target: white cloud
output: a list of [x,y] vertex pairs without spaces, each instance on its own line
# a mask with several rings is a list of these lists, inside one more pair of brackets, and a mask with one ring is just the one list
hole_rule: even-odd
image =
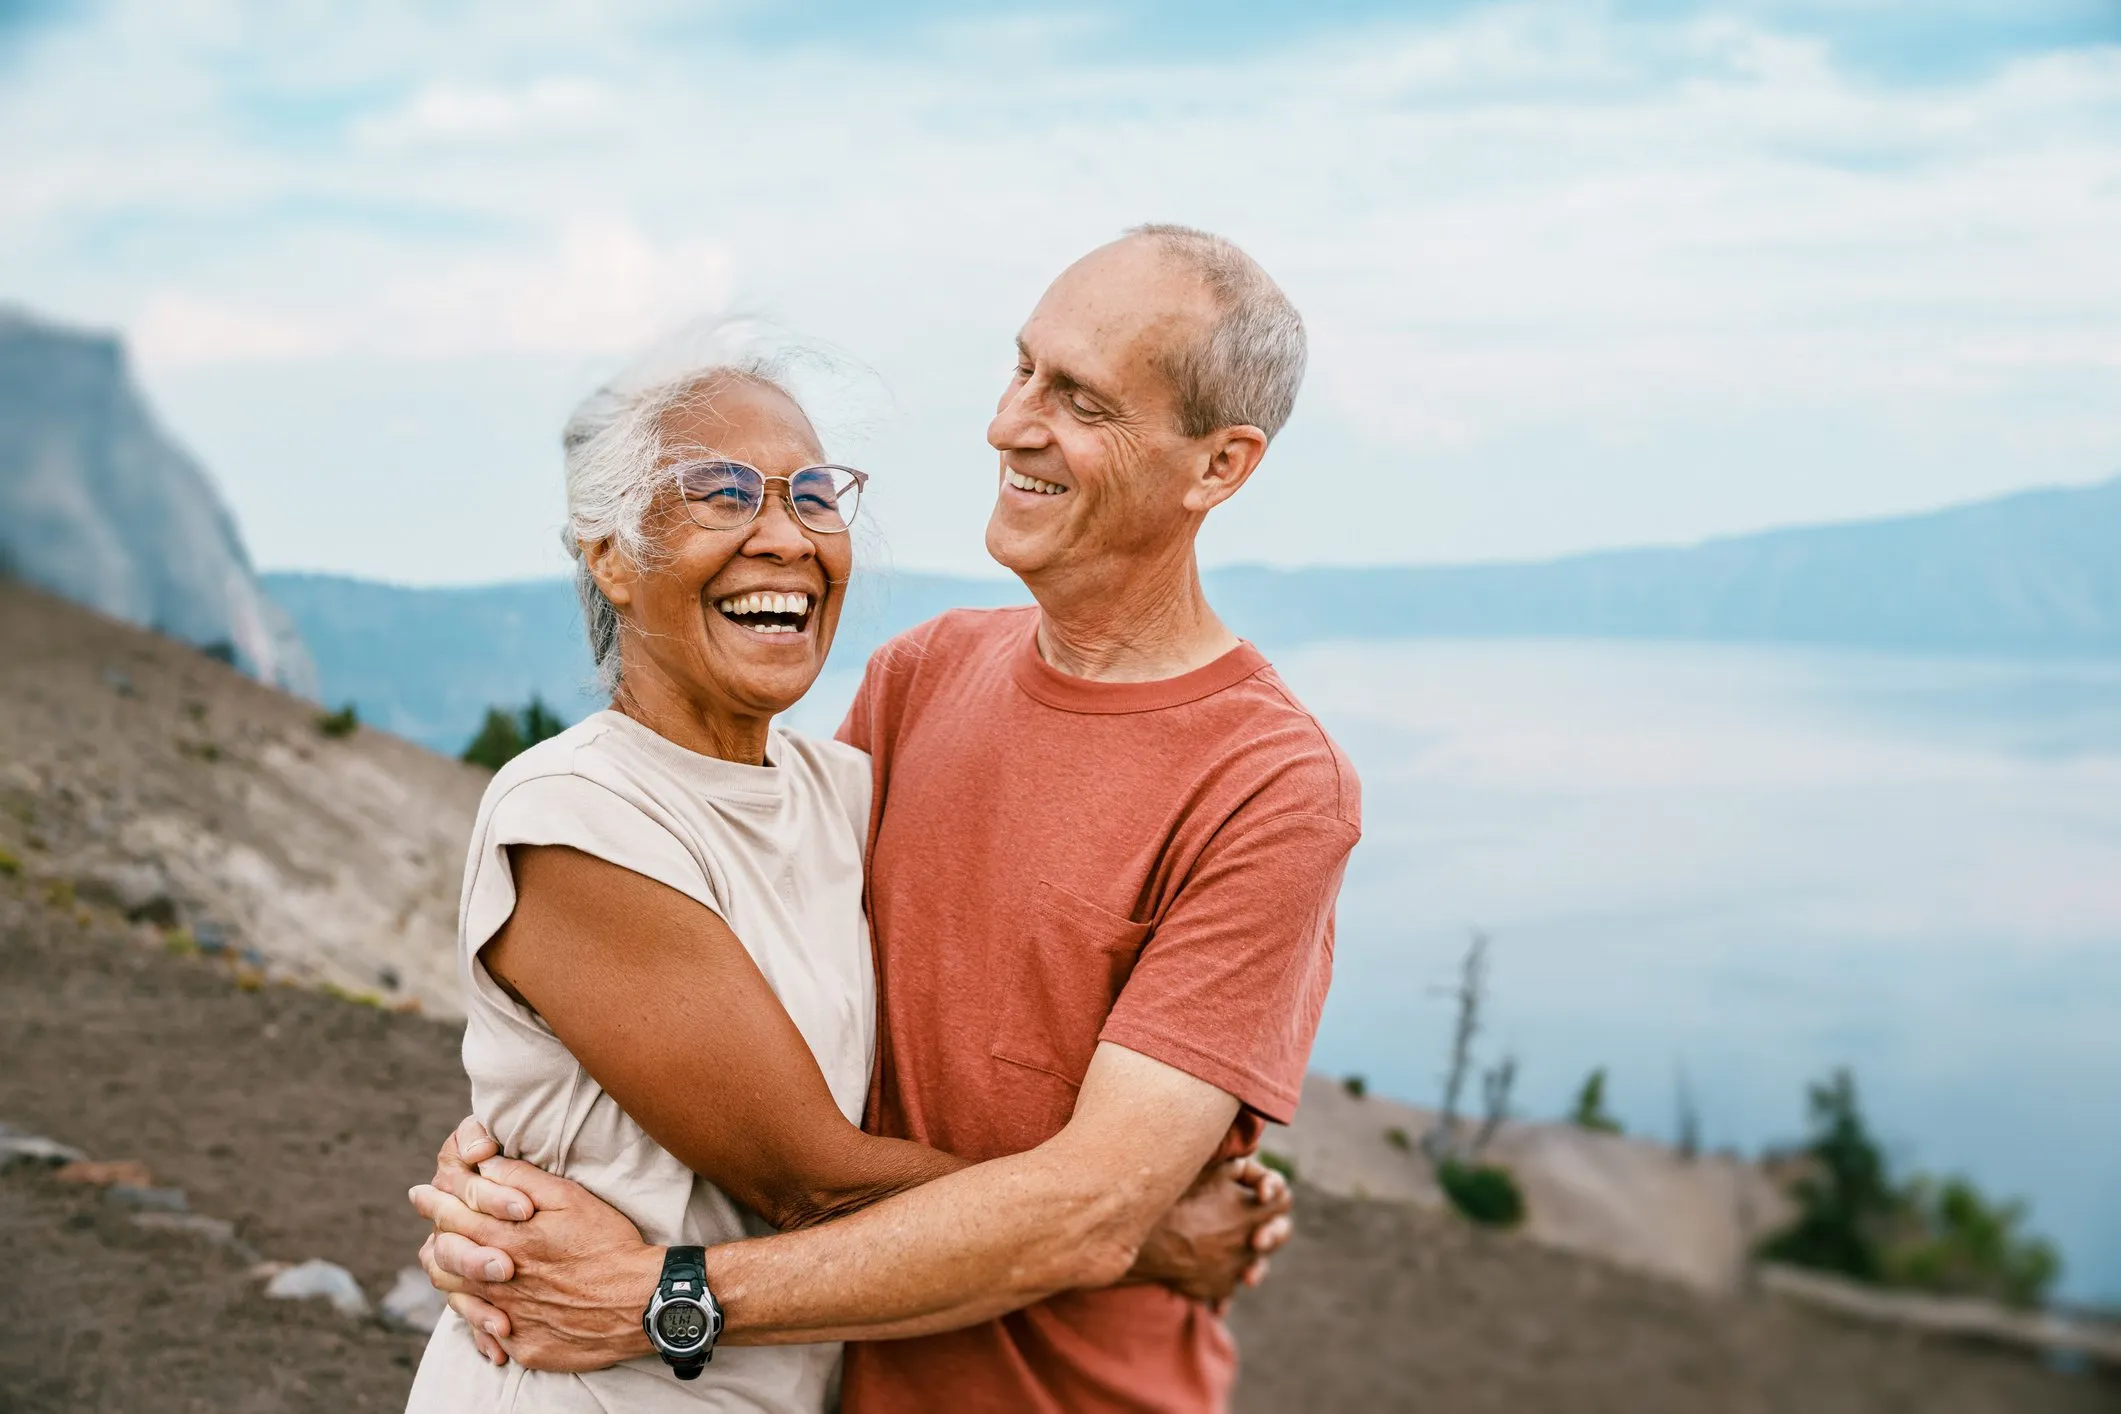
[[[136,330],[146,362],[187,387],[312,357],[323,380],[359,356],[378,383],[485,378],[493,358],[607,358],[701,311],[733,303],[763,308],[876,364],[904,412],[863,450],[892,488],[892,536],[901,561],[974,567],[989,464],[979,438],[1015,324],[1059,265],[1127,223],[1175,217],[1229,231],[1284,279],[1315,330],[1314,373],[1279,464],[1328,466],[1353,494],[1406,497],[1414,514],[1350,525],[1329,497],[1230,508],[1212,542],[1221,557],[1383,559],[1524,554],[1934,503],[2034,480],[2086,479],[2121,469],[2121,381],[2111,341],[2121,298],[2121,47],[2022,58],[1974,80],[1895,87],[1848,74],[1822,42],[1726,13],[1627,26],[1566,5],[1487,6],[1447,25],[1381,25],[1222,60],[1072,58],[1110,43],[1078,24],[963,23],[929,48],[741,47],[587,9],[362,16],[327,44],[289,18],[247,37],[203,0],[180,13],[132,0],[46,50],[0,107],[0,259],[33,303]],[[264,561],[353,564],[357,557],[298,520],[268,526],[246,514]],[[284,467],[246,467],[243,437],[203,417],[188,430],[234,493]],[[546,475],[432,443],[402,449],[449,477]],[[526,383],[516,415],[548,433],[564,409]],[[356,467],[318,464],[321,481],[344,486]],[[88,83],[117,63],[125,84]]]

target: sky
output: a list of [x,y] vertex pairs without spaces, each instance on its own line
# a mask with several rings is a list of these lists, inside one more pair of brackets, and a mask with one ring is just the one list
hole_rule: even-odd
[[256,5],[216,0],[0,1],[0,298],[57,321],[122,331],[157,415],[221,485],[261,566],[329,570],[414,583],[476,583],[561,569],[558,429],[575,399],[673,327],[731,312],[761,316],[835,351],[842,373],[817,395],[829,451],[872,472],[873,551],[901,567],[992,573],[980,536],[996,473],[983,430],[1012,363],[1012,335],[1054,274],[1131,223],[1175,219],[1230,235],[1267,266],[1306,315],[1313,361],[1295,416],[1254,484],[1210,519],[1208,562],[1363,563],[1515,559],[1897,512],[2121,473],[2121,0],[1660,0],[1515,4],[959,3]]

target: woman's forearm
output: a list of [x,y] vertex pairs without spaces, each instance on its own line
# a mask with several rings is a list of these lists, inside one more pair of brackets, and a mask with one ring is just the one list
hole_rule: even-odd
[[770,1211],[760,1212],[782,1232],[799,1230],[844,1217],[877,1202],[968,1167],[962,1159],[915,1142],[851,1132],[841,1141],[787,1173]]

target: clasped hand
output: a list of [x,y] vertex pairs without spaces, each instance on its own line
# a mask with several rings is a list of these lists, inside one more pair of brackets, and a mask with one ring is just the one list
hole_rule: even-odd
[[[434,1180],[409,1190],[411,1204],[434,1227],[419,1256],[429,1279],[468,1326],[482,1355],[497,1365],[510,1360],[540,1370],[582,1371],[602,1368],[652,1352],[639,1320],[658,1279],[664,1249],[648,1245],[629,1219],[578,1184],[501,1154],[482,1122],[468,1117],[439,1150]],[[1220,1311],[1240,1286],[1256,1286],[1266,1275],[1269,1258],[1290,1236],[1293,1199],[1281,1176],[1249,1156],[1207,1167],[1143,1243],[1128,1281],[1158,1283]]]

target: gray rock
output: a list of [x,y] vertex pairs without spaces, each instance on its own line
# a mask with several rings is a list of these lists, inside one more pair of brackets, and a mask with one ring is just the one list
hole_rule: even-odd
[[46,1138],[17,1130],[7,1129],[0,1133],[0,1171],[4,1171],[19,1162],[56,1166],[85,1160],[88,1156],[81,1151]]
[[117,1183],[105,1190],[105,1201],[116,1206],[142,1211],[152,1211],[168,1213],[184,1213],[188,1211],[188,1199],[183,1189],[174,1187],[141,1187]]
[[93,868],[75,881],[76,894],[87,901],[112,905],[133,921],[148,921],[164,927],[175,925],[177,912],[167,876],[158,864],[140,861],[110,863]]
[[274,1299],[326,1299],[344,1315],[354,1318],[366,1318],[371,1310],[368,1300],[355,1278],[343,1267],[317,1258],[277,1272],[267,1283],[264,1294]]
[[47,324],[0,310],[0,556],[14,576],[103,613],[203,646],[223,645],[228,656],[258,678],[313,696],[316,673],[289,620],[263,594],[232,517],[201,468],[159,429],[135,386],[120,342],[111,336]]
[[258,1254],[237,1236],[234,1224],[225,1220],[197,1214],[148,1211],[134,1214],[130,1220],[133,1226],[146,1231],[176,1233],[193,1237],[227,1249],[244,1262],[256,1262]]
[[408,1267],[400,1270],[391,1289],[379,1302],[379,1311],[384,1323],[396,1329],[431,1334],[447,1307],[446,1297],[432,1286],[424,1272],[419,1267]]

